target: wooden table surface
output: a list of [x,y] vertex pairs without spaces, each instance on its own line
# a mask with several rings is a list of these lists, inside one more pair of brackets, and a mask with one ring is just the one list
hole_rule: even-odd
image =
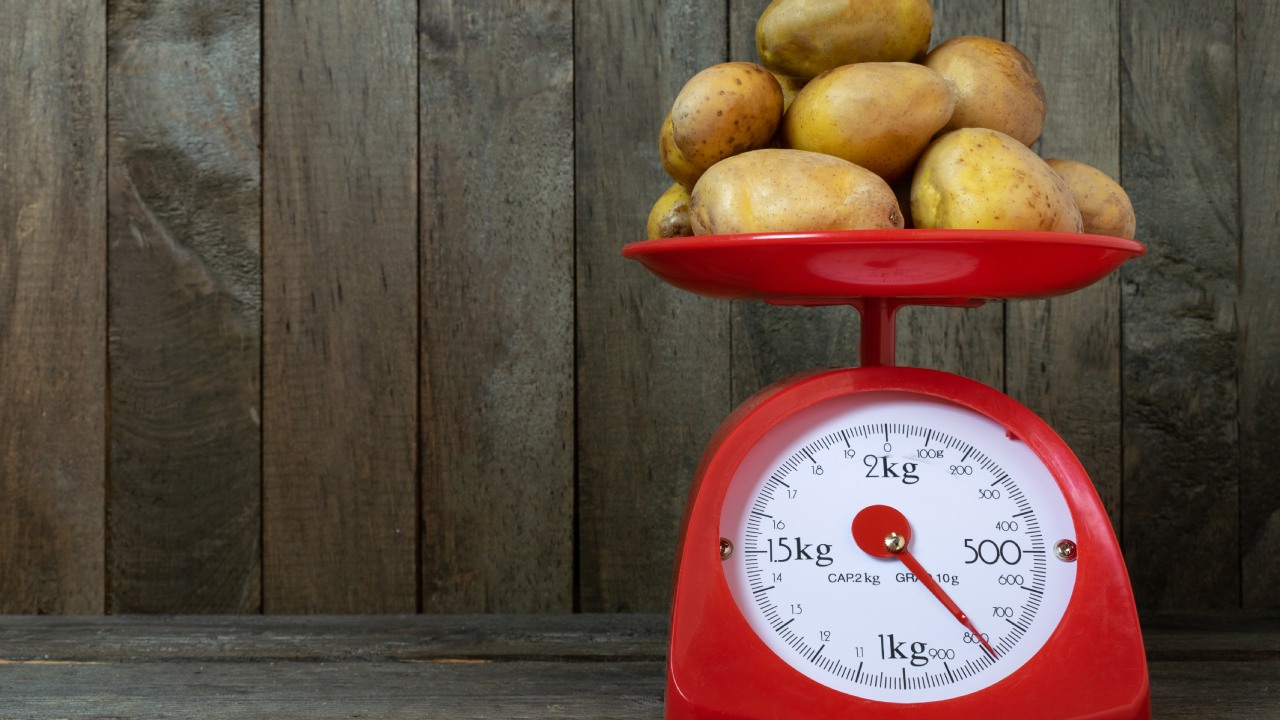
[[[451,718],[662,718],[666,619],[661,615],[210,616],[0,617],[0,718],[48,719],[93,718]],[[1280,617],[1187,618],[1148,622],[1147,636],[1154,718],[1280,718]]]

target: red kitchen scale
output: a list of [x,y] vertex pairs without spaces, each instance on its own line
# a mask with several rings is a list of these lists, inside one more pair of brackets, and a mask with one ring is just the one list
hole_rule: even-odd
[[1146,250],[1139,242],[1102,236],[1043,232],[899,230],[706,236],[629,243],[622,252],[677,288],[710,297],[808,306],[849,304],[861,313],[860,367],[799,372],[760,391],[731,413],[712,438],[692,484],[680,538],[672,613],[665,716],[670,720],[811,720],[821,718],[1051,718],[1149,718],[1149,684],[1139,623],[1126,570],[1112,527],[1088,475],[1067,445],[1034,413],[994,388],[950,373],[894,365],[894,315],[905,305],[977,306],[988,300],[1051,297],[1084,288]]

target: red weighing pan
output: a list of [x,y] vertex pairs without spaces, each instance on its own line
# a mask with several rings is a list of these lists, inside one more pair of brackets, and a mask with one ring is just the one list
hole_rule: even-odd
[[1104,277],[1127,260],[1145,254],[1145,245],[1133,240],[1088,234],[1002,230],[855,230],[699,236],[633,242],[623,247],[622,256],[639,262],[663,280],[679,288],[708,297],[723,299],[760,299],[777,304],[820,305],[846,303],[857,298],[900,298],[904,304],[971,304],[991,299],[1046,298],[1076,291]]

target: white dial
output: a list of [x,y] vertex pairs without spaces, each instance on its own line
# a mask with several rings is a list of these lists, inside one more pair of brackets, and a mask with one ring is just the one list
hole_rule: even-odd
[[[926,702],[958,697],[982,690],[1010,675],[1035,655],[1057,627],[1072,595],[1077,567],[1069,551],[1076,534],[1068,506],[1053,476],[1031,449],[989,418],[950,402],[906,392],[877,391],[848,394],[810,406],[770,428],[746,456],[730,482],[721,516],[721,535],[732,544],[723,567],[735,602],[756,634],[781,659],[812,680],[849,695],[891,703]],[[860,511],[873,506],[886,506],[906,520],[896,550],[873,554],[859,547],[851,529]],[[923,582],[909,562],[934,582]]]

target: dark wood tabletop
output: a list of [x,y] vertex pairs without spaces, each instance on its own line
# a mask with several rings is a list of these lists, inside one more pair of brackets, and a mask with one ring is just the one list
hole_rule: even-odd
[[[650,718],[662,718],[667,618],[652,614],[576,615],[216,616],[0,617],[0,718],[308,718]],[[1213,617],[1164,618],[1145,623],[1154,718],[1280,718],[1280,617]]]

